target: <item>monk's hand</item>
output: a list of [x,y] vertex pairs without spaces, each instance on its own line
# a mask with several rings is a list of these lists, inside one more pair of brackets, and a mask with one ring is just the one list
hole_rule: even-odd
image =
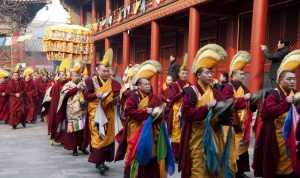
[[294,101],[295,101],[293,96],[287,96],[286,99],[287,102],[290,103],[294,103]]
[[266,47],[268,46],[264,45],[259,46],[261,47],[261,50],[264,50],[268,48]]
[[6,95],[5,92],[2,92],[2,96],[5,96]]
[[217,102],[216,100],[213,100],[211,101],[207,104],[208,108],[211,108],[215,106]]
[[244,95],[244,99],[247,100],[249,100],[251,97],[251,93],[248,93]]
[[153,110],[153,108],[146,108],[147,115],[148,114],[152,114]]
[[18,99],[20,97],[20,93],[16,93],[15,95]]

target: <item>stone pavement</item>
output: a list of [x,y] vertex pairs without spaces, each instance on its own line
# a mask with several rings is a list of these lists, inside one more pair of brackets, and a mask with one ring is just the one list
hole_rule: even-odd
[[[0,122],[0,178],[100,178],[101,176],[93,164],[87,162],[88,157],[84,155],[81,155],[77,157],[73,157],[71,151],[64,150],[62,146],[51,146],[48,141],[47,130],[45,123],[39,123],[32,125],[28,125],[24,130],[20,125],[17,130],[12,130],[11,127]],[[123,163],[119,162],[108,164],[111,168],[106,177],[113,178],[123,178]],[[174,178],[180,178],[179,174],[171,177]]]
[[[39,123],[32,125],[28,125],[25,129],[20,126],[16,130],[12,130],[11,127],[0,122],[0,178],[100,178],[101,176],[93,164],[87,162],[88,157],[84,155],[80,155],[77,157],[72,157],[72,152],[66,150],[61,146],[51,146],[49,143],[47,133],[47,128],[45,123]],[[122,162],[108,164],[111,168],[106,177],[113,178],[122,178],[123,166]],[[177,173],[170,178],[178,178],[181,176]]]

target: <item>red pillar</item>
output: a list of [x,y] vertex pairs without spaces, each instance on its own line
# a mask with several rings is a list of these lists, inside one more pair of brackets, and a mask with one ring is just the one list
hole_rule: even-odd
[[194,76],[192,72],[192,68],[194,56],[195,56],[200,45],[200,14],[198,10],[194,7],[191,7],[189,10],[189,24],[188,43],[188,60],[189,76],[189,80],[190,82],[194,81]]
[[111,0],[106,0],[105,3],[106,1],[105,6],[105,12],[107,18],[110,14],[111,15],[112,10],[111,9]]
[[250,77],[249,81],[251,81],[250,84],[249,88],[251,92],[253,92],[257,91],[263,87],[264,75],[264,57],[262,52],[260,48],[260,45],[265,44],[266,28],[268,9],[268,0],[254,0],[253,7],[252,25],[251,40],[251,49],[252,59],[253,59],[250,66]]
[[105,51],[110,48],[111,48],[111,43],[109,39],[107,38],[103,39],[106,41],[104,41]]
[[127,65],[128,66],[129,65],[130,49],[130,37],[128,33],[127,32],[123,32],[123,55],[122,70],[123,68],[122,74],[125,70]]
[[84,23],[84,14],[83,5],[81,2],[80,7],[80,25],[82,25],[83,27]]
[[[154,21],[152,21],[151,24],[151,42],[150,57],[152,60],[156,60],[159,61],[160,55],[160,31],[158,22]],[[158,94],[158,91],[161,91],[158,88],[158,78],[157,76],[153,78],[152,83],[153,90],[154,94]]]
[[227,28],[225,48],[228,54],[228,57],[224,65],[222,72],[229,72],[229,67],[232,59],[234,55],[235,55],[237,51],[236,46],[236,30],[238,19],[236,18],[231,18],[228,23],[226,28]]
[[[96,68],[96,41],[94,41],[93,50],[93,54],[91,64],[91,73],[93,74],[95,72]],[[96,23],[96,0],[92,0],[92,23]]]

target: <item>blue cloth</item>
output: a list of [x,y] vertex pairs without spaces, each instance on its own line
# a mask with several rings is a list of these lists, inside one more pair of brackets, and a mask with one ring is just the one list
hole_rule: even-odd
[[285,119],[284,124],[282,130],[282,135],[284,140],[286,141],[288,138],[291,131],[292,126],[293,122],[293,107],[290,107],[288,113],[287,117]]
[[167,146],[166,164],[166,171],[167,171],[169,175],[173,175],[175,171],[175,158],[171,147],[171,143],[170,143],[167,130],[166,125],[163,121],[161,124],[161,128],[163,132],[165,140],[165,142]]
[[219,160],[217,155],[215,142],[213,136],[213,128],[212,128],[210,123],[212,118],[212,111],[210,110],[205,120],[205,127],[204,129],[203,140],[204,154],[206,158],[205,160],[206,162],[206,166],[209,172],[213,175],[218,175],[218,174],[220,170],[220,165]]
[[4,46],[6,39],[5,37],[1,37],[0,40],[0,46]]
[[140,137],[137,145],[136,154],[136,159],[140,165],[146,165],[151,161],[152,157],[153,136],[153,132],[152,127],[153,116],[149,115],[146,121],[144,121],[144,125],[142,129]]

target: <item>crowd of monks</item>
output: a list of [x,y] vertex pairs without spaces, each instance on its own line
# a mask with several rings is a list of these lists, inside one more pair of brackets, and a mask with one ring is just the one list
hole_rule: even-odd
[[[244,172],[249,172],[251,165],[255,176],[266,178],[296,178],[300,176],[300,133],[299,112],[300,94],[296,89],[296,76],[295,71],[300,65],[300,50],[291,51],[284,59],[277,73],[277,87],[252,94],[245,85],[246,74],[244,69],[251,60],[251,55],[246,51],[240,51],[232,58],[229,71],[222,74],[219,81],[215,80],[213,71],[219,63],[228,60],[226,51],[220,46],[216,44],[208,44],[199,49],[194,59],[192,70],[188,71],[187,60],[185,56],[181,65],[172,60],[166,81],[158,96],[151,85],[151,79],[161,72],[161,65],[158,61],[148,60],[140,64],[131,65],[126,68],[121,83],[114,78],[112,63],[113,53],[112,49],[108,49],[97,67],[95,74],[89,75],[85,65],[78,61],[68,62],[64,59],[57,70],[55,77],[50,78],[46,71],[36,72],[30,67],[21,72],[18,68],[10,73],[4,69],[0,70],[0,118],[16,129],[19,123],[25,128],[27,123],[36,123],[38,113],[47,122],[51,145],[63,145],[65,149],[73,151],[73,156],[78,156],[79,151],[90,156],[88,161],[95,164],[101,175],[105,175],[109,168],[105,163],[115,161],[124,160],[124,178],[164,178],[174,173],[176,163],[182,178],[240,178],[247,177]],[[249,147],[252,131],[255,138],[253,164],[249,163]],[[188,75],[190,71],[194,74],[195,81],[188,81]]]

